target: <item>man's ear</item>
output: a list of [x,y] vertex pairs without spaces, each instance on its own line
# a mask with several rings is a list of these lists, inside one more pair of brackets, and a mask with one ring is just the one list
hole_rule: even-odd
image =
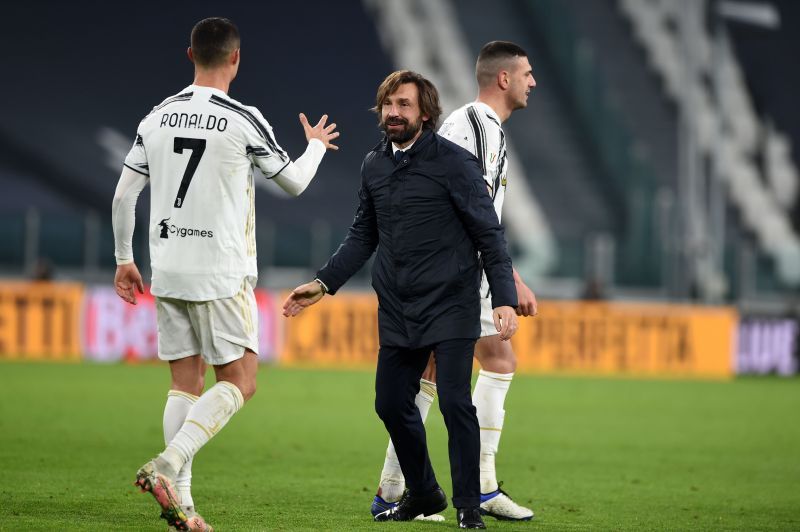
[[188,47],[187,50],[187,56],[192,63],[194,63],[194,60],[192,51],[191,47]]
[[233,66],[239,63],[240,59],[240,50],[238,47],[237,49],[233,51],[231,55],[230,62]]
[[497,75],[497,83],[500,88],[504,90],[508,89],[510,83],[509,78],[509,72],[505,70],[500,70]]

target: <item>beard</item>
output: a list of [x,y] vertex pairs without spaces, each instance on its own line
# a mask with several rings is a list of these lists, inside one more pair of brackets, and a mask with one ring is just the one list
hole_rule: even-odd
[[[385,120],[381,125],[388,139],[394,143],[399,144],[403,144],[409,141],[421,130],[423,123],[421,119],[419,121],[412,123],[405,119],[398,117],[394,117]],[[399,130],[390,131],[388,127],[390,125],[401,125],[404,127]]]

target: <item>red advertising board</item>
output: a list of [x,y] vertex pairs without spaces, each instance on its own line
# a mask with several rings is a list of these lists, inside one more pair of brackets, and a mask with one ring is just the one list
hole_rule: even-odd
[[[137,296],[138,305],[131,305],[122,301],[111,287],[95,287],[87,289],[84,304],[83,350],[86,358],[98,361],[111,361],[126,360],[131,361],[156,360],[158,348],[155,300],[147,288],[145,294]],[[255,292],[259,315],[259,360],[264,362],[275,361],[278,349],[274,296],[266,291],[258,289]]]

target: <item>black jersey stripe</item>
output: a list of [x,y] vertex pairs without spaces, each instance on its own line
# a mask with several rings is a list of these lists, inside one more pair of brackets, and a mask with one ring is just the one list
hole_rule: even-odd
[[262,146],[257,146],[248,145],[246,148],[246,155],[254,155],[257,157],[269,157],[273,154],[269,152]]
[[467,109],[467,115],[475,138],[476,146],[476,155],[480,162],[483,175],[486,176],[486,156],[485,151],[486,147],[485,136],[480,120],[474,108],[469,106]]
[[122,163],[124,164],[124,166],[137,173],[143,175],[147,177],[150,177],[149,174],[139,169],[135,168],[131,166],[126,163]]
[[255,115],[248,110],[213,94],[210,99],[211,103],[235,112],[239,114],[247,120],[259,133],[265,140],[272,151],[284,158],[289,158],[283,150],[279,148],[269,131],[260,121]]
[[180,101],[186,101],[191,99],[193,95],[193,92],[186,92],[188,93],[183,93],[169,98],[163,102],[159,105],[153,108],[150,114],[151,114],[173,103]]
[[279,174],[289,165],[291,161],[288,161],[281,169],[276,172],[271,176],[266,176],[267,179],[272,179]]
[[485,113],[486,117],[493,122],[499,127],[500,127],[500,124],[497,119],[496,119],[488,113]]
[[499,131],[500,135],[499,152],[499,157],[496,174],[494,182],[492,197],[494,199],[499,191],[501,184],[501,179],[506,158],[507,153],[506,153],[504,133],[501,128]]

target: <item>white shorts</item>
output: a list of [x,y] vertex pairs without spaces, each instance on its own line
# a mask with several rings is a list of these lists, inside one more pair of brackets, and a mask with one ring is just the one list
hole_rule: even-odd
[[499,334],[494,324],[493,315],[493,309],[491,299],[491,295],[488,297],[481,297],[480,302],[481,311],[480,312],[481,337],[493,336]]
[[158,333],[158,355],[161,360],[175,360],[198,354],[210,365],[222,365],[243,357],[246,348],[258,354],[258,312],[254,293],[251,284],[245,281],[241,291],[233,297],[229,298],[198,302],[167,298],[155,297],[156,302]]

